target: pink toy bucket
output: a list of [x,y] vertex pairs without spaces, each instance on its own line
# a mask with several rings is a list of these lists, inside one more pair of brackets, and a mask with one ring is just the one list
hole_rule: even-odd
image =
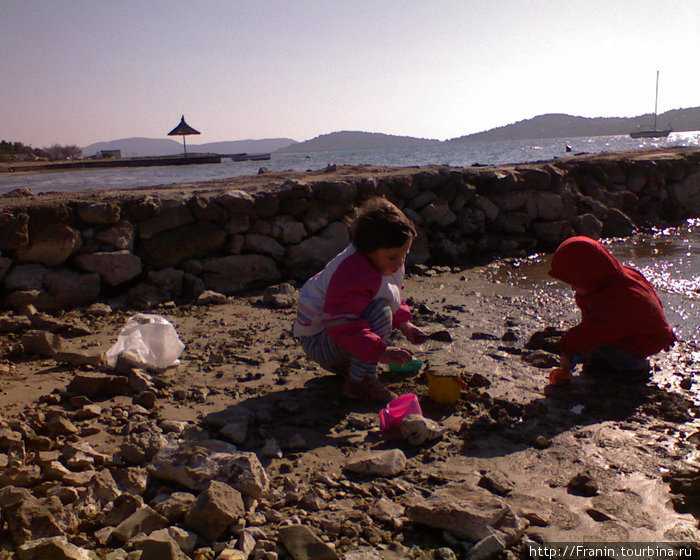
[[392,400],[379,412],[381,430],[389,431],[395,428],[399,428],[403,419],[410,414],[422,414],[422,410],[416,395],[412,393],[408,393],[400,396]]

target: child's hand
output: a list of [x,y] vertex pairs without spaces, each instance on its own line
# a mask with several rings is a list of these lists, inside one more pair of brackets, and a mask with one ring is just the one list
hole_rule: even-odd
[[549,380],[551,384],[557,386],[561,386],[569,384],[572,380],[572,376],[570,370],[560,367],[556,367],[550,372],[549,376]]
[[407,321],[398,326],[398,328],[410,343],[415,344],[420,344],[426,341],[428,335],[421,329],[415,325],[411,321]]
[[412,360],[413,354],[410,350],[399,347],[387,347],[383,353],[379,356],[379,361],[383,363],[398,365],[404,365]]

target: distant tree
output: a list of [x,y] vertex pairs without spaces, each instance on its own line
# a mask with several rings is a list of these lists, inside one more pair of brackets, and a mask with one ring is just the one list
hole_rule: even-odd
[[8,142],[3,139],[0,143],[0,153],[9,154],[32,154],[33,150],[30,146],[26,146],[20,142]]
[[44,150],[52,160],[57,160],[74,159],[82,155],[82,151],[77,145],[69,145],[63,146],[56,144],[44,149]]

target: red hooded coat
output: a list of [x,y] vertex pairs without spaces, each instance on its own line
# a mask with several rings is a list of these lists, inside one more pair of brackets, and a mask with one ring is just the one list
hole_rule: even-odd
[[593,239],[581,236],[566,239],[553,254],[549,275],[585,292],[585,296],[577,293],[575,299],[581,311],[581,322],[563,335],[560,348],[563,355],[570,356],[575,353],[583,353],[607,346],[616,346],[641,357],[646,357],[668,348],[675,342],[676,338],[667,320],[661,303],[652,286],[638,271],[620,264],[605,247]]

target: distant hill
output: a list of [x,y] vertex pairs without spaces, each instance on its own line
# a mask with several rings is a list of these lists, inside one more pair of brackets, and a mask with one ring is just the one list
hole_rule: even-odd
[[373,149],[386,148],[411,147],[434,144],[439,144],[439,141],[402,136],[354,131],[342,131],[318,136],[310,140],[302,142],[280,149],[277,153],[294,153],[339,150]]
[[[121,150],[122,157],[162,156],[182,154],[183,150],[183,144],[181,140],[134,137],[95,143],[81,149],[84,156],[91,156],[102,150]],[[187,153],[219,153],[224,154],[273,152],[283,147],[298,143],[294,140],[282,138],[231,141],[200,144],[189,144],[193,137],[187,137]]]
[[[490,141],[591,136],[624,135],[639,129],[648,129],[653,127],[653,114],[649,114],[627,118],[589,118],[560,114],[547,114],[478,133],[447,140],[451,143],[474,141]],[[657,125],[660,130],[669,127],[676,131],[687,131],[700,130],[700,107],[667,111],[659,115]]]
[[[635,130],[652,128],[654,115],[650,114],[627,118],[611,117],[589,118],[564,114],[545,114],[504,126],[447,140],[443,143],[458,143],[474,141],[491,141],[591,136],[626,135]],[[356,131],[341,131],[318,136],[308,141],[300,142],[286,138],[229,141],[201,144],[189,144],[197,136],[188,138],[187,147],[188,153],[219,153],[223,154],[272,152],[281,153],[298,153],[322,151],[394,148],[423,146],[442,143],[438,140]],[[82,148],[83,156],[90,156],[102,150],[120,150],[124,157],[177,155],[182,153],[183,148],[181,139],[157,139],[136,137],[96,143]],[[669,127],[678,132],[700,130],[700,107],[670,110],[658,116],[658,128],[663,129]]]
[[82,148],[82,152],[84,156],[91,156],[102,150],[121,150],[123,157],[148,156],[160,156],[177,154],[182,152],[182,143],[171,139],[158,139],[135,137],[95,143]]

